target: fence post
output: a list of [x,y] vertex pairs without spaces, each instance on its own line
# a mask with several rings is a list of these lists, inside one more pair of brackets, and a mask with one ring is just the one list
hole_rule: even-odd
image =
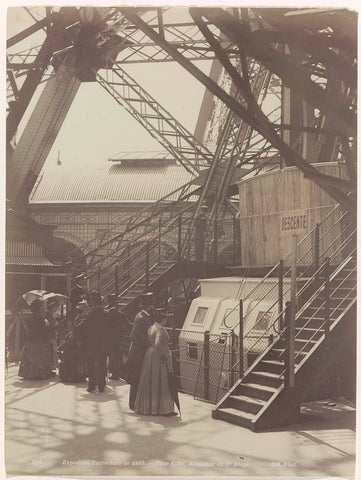
[[180,366],[179,345],[179,334],[176,328],[172,326],[172,358],[174,374],[176,378],[177,386],[179,389],[180,387]]
[[233,255],[232,262],[234,266],[236,262],[236,242],[237,244],[236,235],[236,218],[237,217],[233,216],[233,246],[232,253]]
[[244,340],[243,319],[243,300],[240,300],[239,307],[239,378],[242,378],[244,373]]
[[204,399],[207,400],[209,399],[209,335],[210,337],[209,331],[205,331],[204,334]]
[[284,264],[283,260],[282,258],[279,262],[278,275],[278,303],[279,323],[278,328],[280,332],[283,329],[281,313],[283,310],[283,284]]
[[235,338],[236,336],[232,328],[230,339],[231,339],[230,346],[230,386],[233,386],[235,382]]
[[181,259],[182,245],[182,216],[181,214],[178,218],[178,232],[177,247],[178,261],[182,260]]
[[147,243],[146,246],[145,259],[146,263],[145,268],[145,273],[146,279],[145,277],[146,283],[146,287],[149,287],[149,266],[150,268],[149,261],[149,243]]
[[158,262],[160,265],[161,259],[161,218],[159,218],[158,225]]
[[115,277],[115,294],[118,299],[118,293],[119,295],[118,288],[118,266],[115,267],[115,273],[114,271]]
[[330,330],[330,259],[328,256],[325,260],[324,271],[325,282],[324,295],[324,299],[325,303],[324,310],[325,332],[325,337],[327,338],[329,334]]
[[289,386],[290,378],[290,353],[291,331],[290,324],[291,306],[291,302],[287,301],[286,303],[285,316],[285,328],[284,332],[285,338],[284,364],[285,366],[284,381],[284,385],[286,388]]

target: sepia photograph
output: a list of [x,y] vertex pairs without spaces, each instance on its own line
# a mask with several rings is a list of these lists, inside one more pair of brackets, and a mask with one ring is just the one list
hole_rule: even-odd
[[357,132],[358,10],[338,1],[316,5],[228,2],[155,4],[150,1],[107,5],[101,1],[3,6],[4,90],[4,245],[3,292],[4,476],[107,477],[173,476],[356,479],[357,325]]

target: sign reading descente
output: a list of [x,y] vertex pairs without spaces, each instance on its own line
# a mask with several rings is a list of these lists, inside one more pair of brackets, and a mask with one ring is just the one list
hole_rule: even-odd
[[280,233],[282,236],[289,235],[298,235],[307,233],[309,220],[307,210],[296,210],[280,214]]

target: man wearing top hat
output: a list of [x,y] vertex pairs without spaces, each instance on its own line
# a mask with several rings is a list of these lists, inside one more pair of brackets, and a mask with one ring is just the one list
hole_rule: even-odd
[[82,300],[86,293],[85,282],[86,282],[86,278],[84,274],[81,274],[74,277],[74,283],[72,288],[70,292],[69,300],[71,305],[75,309],[76,305]]
[[142,295],[142,309],[135,317],[132,330],[130,336],[131,343],[125,368],[125,373],[124,378],[130,386],[131,384],[129,398],[129,409],[134,410],[135,403],[141,371],[146,349],[148,345],[147,332],[153,321],[153,315],[155,307],[154,302],[154,294],[150,292]]
[[127,320],[124,314],[118,310],[117,297],[114,293],[107,296],[107,305],[104,311],[108,314],[109,330],[109,369],[112,374],[111,380],[119,380],[121,371],[123,364],[123,357],[122,342],[127,322]]

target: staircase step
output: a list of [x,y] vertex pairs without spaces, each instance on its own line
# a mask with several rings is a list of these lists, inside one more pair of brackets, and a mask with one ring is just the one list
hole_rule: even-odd
[[226,400],[223,406],[237,409],[247,413],[251,413],[254,414],[258,412],[258,411],[262,409],[266,402],[262,400],[248,397],[243,395],[239,395],[235,394],[236,395],[230,395]]
[[339,298],[349,298],[350,296],[350,292],[354,289],[356,282],[355,282],[349,287],[348,287],[345,285],[340,286],[336,288],[331,288],[332,294],[331,292],[330,298],[334,297]]
[[[304,319],[308,319],[311,321],[315,320],[315,324],[317,322],[322,323],[324,320],[324,307],[317,307],[313,306],[307,308],[296,321],[296,325],[297,327],[300,322],[304,323]],[[331,318],[338,318],[338,317],[344,310],[344,308],[336,307],[332,308],[331,306],[330,313]],[[345,304],[344,307],[346,306]]]
[[322,327],[324,322],[324,318],[316,317],[312,318],[312,316],[309,317],[305,315],[304,317],[302,314],[302,317],[297,319],[296,324],[296,329],[304,327],[317,330]]
[[323,330],[315,329],[311,328],[308,326],[306,327],[300,328],[296,327],[296,338],[299,339],[311,339],[315,341],[317,341],[320,339],[324,332]]
[[212,418],[224,420],[230,423],[248,428],[251,428],[251,424],[253,419],[254,419],[254,415],[246,412],[242,412],[236,409],[229,407],[220,408],[212,412]]
[[[354,295],[347,298],[338,296],[332,295],[329,297],[330,303],[330,308],[334,309],[335,308],[346,308],[351,300],[356,296],[356,292],[354,292]],[[325,301],[322,297],[318,297],[313,300],[312,305],[314,307],[316,307],[324,305]]]
[[334,289],[338,291],[339,289],[340,288],[345,288],[352,289],[355,285],[357,280],[356,277],[356,273],[354,277],[352,274],[348,274],[343,277],[339,278],[337,277],[330,282],[330,286],[332,290]]
[[270,359],[265,359],[260,362],[260,364],[259,364],[263,371],[266,371],[274,373],[281,373],[284,369],[284,364],[282,361]]
[[237,389],[237,393],[248,397],[263,400],[268,400],[278,389],[273,387],[252,383],[240,383]]
[[279,374],[262,371],[253,371],[248,375],[247,380],[248,380],[252,383],[258,384],[264,386],[274,387],[277,388],[282,384],[282,380],[279,375]]
[[[317,342],[316,340],[309,340],[296,338],[295,341],[295,346],[296,352],[302,351],[307,353]],[[280,346],[284,348],[285,348],[285,340],[281,339],[280,342]]]
[[[273,360],[278,360],[282,361],[285,353],[285,348],[273,348],[269,353],[268,357]],[[307,355],[307,352],[303,352],[297,351],[296,352],[299,356],[300,360],[299,360],[300,362],[302,358]]]

